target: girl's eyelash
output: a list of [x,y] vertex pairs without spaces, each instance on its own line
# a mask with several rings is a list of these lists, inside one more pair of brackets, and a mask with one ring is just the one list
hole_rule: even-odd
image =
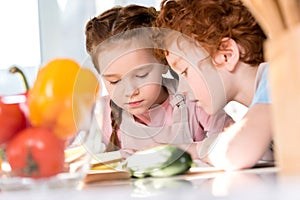
[[[141,75],[136,75],[136,77],[141,78],[146,78],[144,77],[148,76],[149,72],[146,73]],[[121,78],[120,80],[113,81],[109,81],[110,84],[113,85],[118,84],[116,83],[120,82]]]
[[148,72],[142,75],[137,75],[138,78],[145,78],[149,73]]
[[121,80],[116,80],[118,81],[110,81],[108,82],[112,85],[116,84]]

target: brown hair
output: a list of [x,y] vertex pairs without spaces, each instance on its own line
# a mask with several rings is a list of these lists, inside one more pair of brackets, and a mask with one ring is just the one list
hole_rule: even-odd
[[240,60],[251,65],[257,65],[264,61],[263,54],[263,43],[266,38],[264,33],[252,15],[240,0],[163,0],[161,4],[161,10],[156,22],[156,26],[160,27],[167,28],[181,32],[186,35],[199,42],[210,55],[214,55],[219,49],[222,39],[228,37],[236,41],[241,48],[240,51]]
[[[145,27],[152,27],[156,19],[158,12],[153,7],[149,7],[149,8],[137,5],[128,5],[130,6],[122,7],[118,6],[108,10],[98,16],[90,20],[86,25],[85,31],[86,39],[86,49],[89,54],[92,55],[98,45],[104,41],[112,36],[116,35],[125,31]],[[110,142],[107,147],[106,151],[112,151],[120,149],[120,142],[117,135],[122,119],[122,109],[115,104],[112,100],[110,100],[111,112],[111,117],[112,133],[110,137]],[[96,63],[93,64],[97,67]],[[95,68],[99,71],[98,67]]]
[[104,12],[97,17],[95,17],[89,21],[86,25],[85,33],[86,37],[86,49],[89,54],[91,54],[96,46],[105,40],[112,36],[116,35],[125,31],[143,27],[151,27],[154,23],[158,14],[158,12],[152,7],[149,8],[137,5],[128,5],[130,6],[123,7],[117,6]]

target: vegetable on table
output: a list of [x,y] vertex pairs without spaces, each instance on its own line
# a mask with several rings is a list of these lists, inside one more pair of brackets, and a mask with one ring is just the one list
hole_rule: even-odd
[[31,177],[33,178],[48,177],[55,175],[63,171],[64,167],[64,142],[49,130],[45,128],[35,127],[30,127],[21,131],[8,145],[6,151],[6,157],[11,167],[14,176]]
[[127,158],[124,165],[131,173],[133,177],[141,178],[146,177],[167,177],[182,174],[188,171],[192,165],[193,162],[190,154],[187,152],[175,146],[167,145],[163,145],[155,147],[149,149],[137,152]]
[[20,93],[20,94],[0,96],[0,146],[5,146],[7,142],[11,140],[16,134],[27,126],[26,109],[27,92],[29,88],[27,80],[22,70],[15,66],[14,66],[9,69],[10,74],[11,73],[19,73],[21,76],[23,80],[25,86],[26,92],[24,93]]
[[26,98],[22,95],[14,96],[0,97],[0,145],[5,143],[9,141],[12,138],[21,130],[25,128],[27,124],[27,120],[25,114],[21,108],[20,104],[24,102],[20,102],[15,100],[21,99],[25,99]]
[[49,128],[51,130],[58,136],[63,139],[64,139],[77,133],[79,129],[88,129],[89,124],[92,113],[92,109],[99,90],[99,81],[93,72],[87,68],[83,68],[73,60],[69,59],[54,59],[44,66],[38,71],[37,77],[32,88],[29,91],[28,96],[29,120],[33,126],[37,126]]
[[93,107],[97,97],[99,89],[99,82],[94,72],[86,68],[83,68],[73,60],[64,58],[59,58],[51,61],[39,69],[36,79],[32,87],[30,89],[24,74],[18,67],[14,66],[10,68],[10,73],[19,73],[23,78],[26,88],[26,92],[21,94],[0,97],[0,148],[1,152],[0,165],[2,161],[9,164],[10,168],[3,170],[5,173],[9,172],[8,176],[17,176],[35,178],[43,178],[53,176],[59,173],[67,171],[69,166],[65,159],[65,150],[80,130],[89,128],[93,111]]

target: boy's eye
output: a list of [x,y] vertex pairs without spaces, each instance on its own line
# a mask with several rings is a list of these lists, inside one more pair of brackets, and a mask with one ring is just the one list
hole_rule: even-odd
[[186,68],[181,72],[179,73],[183,76],[187,76],[187,68]]
[[136,75],[136,77],[140,78],[144,78],[150,73],[148,72],[140,75]]

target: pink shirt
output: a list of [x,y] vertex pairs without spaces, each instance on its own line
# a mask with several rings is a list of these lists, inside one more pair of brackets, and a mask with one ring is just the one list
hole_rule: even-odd
[[[207,135],[217,133],[223,130],[232,120],[224,111],[221,111],[215,115],[211,116],[204,112],[200,107],[196,106],[196,102],[189,99],[188,95],[176,94],[171,92],[169,98],[162,104],[151,109],[148,114],[152,120],[149,124],[144,124],[137,122],[131,114],[123,110],[122,113],[122,120],[118,136],[121,143],[121,147],[124,148],[139,150],[158,143],[179,144],[189,143],[203,140]],[[104,106],[103,116],[102,137],[102,142],[106,145],[108,144],[110,136],[112,132],[111,119],[111,112],[109,96],[105,96],[100,99]]]

